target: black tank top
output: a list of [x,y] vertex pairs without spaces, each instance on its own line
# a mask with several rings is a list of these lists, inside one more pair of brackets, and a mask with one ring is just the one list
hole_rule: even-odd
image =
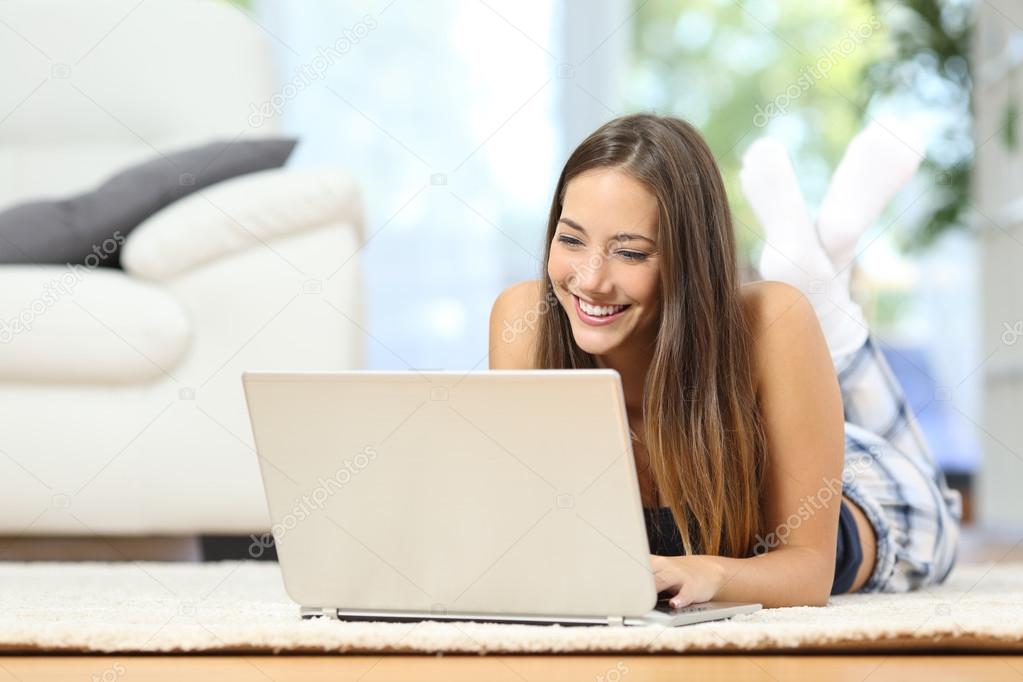
[[[855,520],[847,503],[843,500],[840,510],[835,573],[831,595],[846,593],[852,585],[863,558],[862,551]],[[685,554],[680,531],[672,515],[669,507],[643,507],[646,528],[651,554],[665,556],[681,556]],[[695,524],[691,516],[689,520],[690,537],[696,537]]]

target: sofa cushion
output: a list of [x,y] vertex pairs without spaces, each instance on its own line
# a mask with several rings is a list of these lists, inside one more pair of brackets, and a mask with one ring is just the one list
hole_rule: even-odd
[[[168,279],[214,260],[249,247],[272,248],[270,240],[328,225],[348,224],[356,229],[360,240],[364,223],[362,202],[358,184],[351,174],[342,169],[273,169],[249,174],[222,182],[167,206],[146,220],[133,231],[122,249],[122,267],[132,274],[156,280]],[[338,253],[338,263],[344,261],[350,253]]]
[[170,374],[189,349],[191,331],[187,314],[174,298],[157,286],[141,281],[117,270],[87,268],[83,266],[50,266],[10,265],[0,268],[0,382],[22,381],[33,382],[121,384],[146,381]]
[[158,210],[184,196],[225,179],[283,165],[298,141],[292,138],[269,138],[256,140],[220,141],[157,157],[116,174],[92,191],[59,200],[42,200],[18,204],[0,213],[0,263],[73,264],[119,267],[120,249],[131,230]]

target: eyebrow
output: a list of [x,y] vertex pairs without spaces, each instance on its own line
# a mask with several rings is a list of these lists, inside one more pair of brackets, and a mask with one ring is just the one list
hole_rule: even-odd
[[[644,240],[655,246],[656,246],[656,242],[645,235],[630,233],[620,232],[613,236],[620,241],[637,240]],[[586,230],[580,225],[571,219],[562,217],[558,221],[568,225],[586,234]]]

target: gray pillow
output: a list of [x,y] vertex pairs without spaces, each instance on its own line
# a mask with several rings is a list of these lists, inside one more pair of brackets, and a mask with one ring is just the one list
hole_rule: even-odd
[[157,157],[112,176],[95,190],[60,200],[41,200],[16,205],[0,213],[0,263],[78,264],[120,267],[119,249],[128,234],[145,219],[176,200],[205,187],[236,176],[282,166],[291,154],[297,142],[295,138],[271,138],[249,141],[221,141]]

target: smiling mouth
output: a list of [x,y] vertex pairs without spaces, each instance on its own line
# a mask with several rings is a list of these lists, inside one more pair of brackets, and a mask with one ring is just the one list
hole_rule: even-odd
[[591,306],[616,306],[629,305],[627,304],[605,303],[598,303],[584,298],[571,292],[570,293],[581,301]]
[[584,321],[593,324],[600,324],[612,321],[620,317],[627,309],[631,307],[631,304],[607,306],[593,306],[583,301],[576,295],[572,294],[578,316]]

